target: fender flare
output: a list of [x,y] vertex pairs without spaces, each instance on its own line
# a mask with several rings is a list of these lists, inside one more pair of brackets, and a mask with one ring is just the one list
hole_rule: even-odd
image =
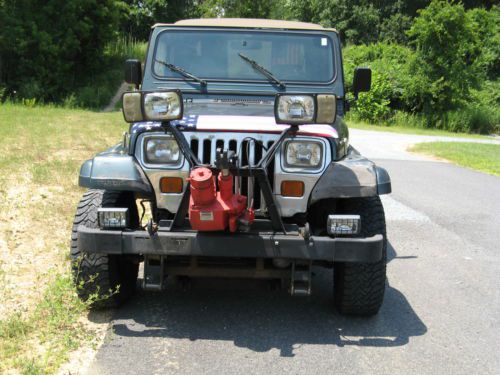
[[323,199],[334,198],[348,198],[367,197],[391,193],[392,190],[390,177],[387,171],[370,160],[362,156],[354,148],[350,147],[347,156],[342,160],[333,162],[329,165],[312,190],[310,200],[310,205]]
[[79,178],[79,185],[86,188],[120,191],[129,191],[136,192],[147,195],[153,195],[153,190],[149,181],[141,168],[133,156],[121,153],[121,150],[117,146],[97,155],[92,159],[86,160],[81,167]]

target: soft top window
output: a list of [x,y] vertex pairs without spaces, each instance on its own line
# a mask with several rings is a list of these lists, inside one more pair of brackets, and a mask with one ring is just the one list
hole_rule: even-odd
[[254,60],[271,72],[280,80],[291,82],[327,83],[332,81],[334,77],[333,49],[331,39],[323,34],[315,34],[271,32],[233,31],[228,30],[220,31],[207,31],[168,30],[160,34],[157,40],[153,65],[154,74],[159,77],[170,78],[184,78],[178,73],[173,71],[155,60],[160,60],[177,66],[200,78],[218,80],[247,81],[266,81],[264,77],[238,55],[240,53]]

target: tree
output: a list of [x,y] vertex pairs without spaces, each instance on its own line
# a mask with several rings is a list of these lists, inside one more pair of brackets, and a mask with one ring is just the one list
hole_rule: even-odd
[[446,0],[433,0],[429,6],[420,12],[408,34],[416,51],[412,67],[415,76],[419,78],[413,81],[409,92],[416,96],[416,103],[427,113],[440,113],[459,107],[469,95],[471,88],[477,85],[478,69],[478,58],[480,54],[480,45],[474,23],[467,14],[463,6]]
[[[409,26],[410,21],[413,16],[411,7],[408,7],[409,0],[378,0],[374,1],[362,0],[289,0],[284,4],[284,16],[288,19],[296,19],[308,22],[315,22],[327,27],[334,27],[339,31],[342,41],[349,44],[363,44],[375,42],[379,40],[382,32],[392,40],[401,39],[394,37],[404,35],[405,28]],[[424,6],[430,0],[418,0],[415,2]]]
[[97,69],[101,61],[105,44],[115,37],[119,15],[119,7],[116,0],[4,0],[0,13],[0,56],[2,56],[2,72],[6,85],[12,90],[17,90],[22,97],[55,100],[62,98],[70,91],[81,78]]
[[240,18],[269,18],[270,15],[275,6],[278,2],[275,0],[205,0],[198,6],[202,17],[217,17]]
[[161,22],[168,23],[174,22],[180,19],[194,17],[198,16],[198,2],[193,0],[124,0],[124,14],[121,23],[121,31],[129,35],[134,38],[141,40],[147,40],[149,36],[150,31],[153,24]]

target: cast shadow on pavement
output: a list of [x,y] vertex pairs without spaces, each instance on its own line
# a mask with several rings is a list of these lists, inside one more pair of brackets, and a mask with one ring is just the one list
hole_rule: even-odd
[[[313,283],[313,296],[304,298],[292,297],[284,291],[273,291],[261,286],[257,287],[233,280],[198,280],[187,291],[176,285],[169,284],[166,291],[158,294],[139,291],[135,298],[116,312],[112,322],[112,331],[114,335],[132,337],[159,337],[195,340],[225,340],[234,342],[235,346],[249,349],[258,352],[265,352],[277,347],[281,356],[294,357],[294,350],[302,345],[334,345],[342,347],[348,345],[386,347],[402,346],[409,342],[410,337],[424,335],[428,329],[417,315],[404,295],[396,289],[387,284],[384,303],[378,315],[371,318],[344,317],[334,312],[332,293],[332,271],[316,268]],[[390,243],[388,249],[388,262],[398,257]]]

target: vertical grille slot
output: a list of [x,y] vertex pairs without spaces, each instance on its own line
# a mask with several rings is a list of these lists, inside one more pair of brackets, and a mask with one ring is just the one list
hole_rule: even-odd
[[207,139],[203,140],[203,152],[202,163],[206,164],[210,164],[211,162],[210,157],[211,159],[211,149],[212,143],[210,139]]
[[[274,193],[274,178],[275,162],[275,158],[272,158],[272,159],[269,164],[267,170],[269,178],[270,186],[271,184],[271,189]],[[274,143],[274,141],[269,141],[267,147],[268,145],[268,150]]]
[[[253,197],[254,201],[254,207],[257,209],[261,208],[261,200],[262,202],[261,193],[261,189],[257,180],[254,179],[254,193]],[[256,142],[255,144],[254,155],[254,162],[253,164],[255,165],[262,159],[263,155],[263,146],[260,142]]]
[[238,149],[237,151],[237,141],[235,140],[230,140],[229,143],[229,149],[237,153]]
[[222,149],[223,151],[224,147],[224,140],[219,139],[219,140],[216,141],[216,150],[218,149]]
[[198,154],[199,148],[199,143],[198,139],[192,138],[190,143],[190,147],[193,152],[198,158],[199,160],[199,152]]
[[[248,140],[246,140],[241,143],[238,151],[242,153],[239,157],[241,166],[244,167],[249,165],[249,158],[252,159],[254,158],[250,155],[251,150],[250,149],[250,145]],[[250,178],[242,178],[240,179],[241,183],[241,194],[247,196],[248,199],[250,199],[249,189],[251,186]]]

